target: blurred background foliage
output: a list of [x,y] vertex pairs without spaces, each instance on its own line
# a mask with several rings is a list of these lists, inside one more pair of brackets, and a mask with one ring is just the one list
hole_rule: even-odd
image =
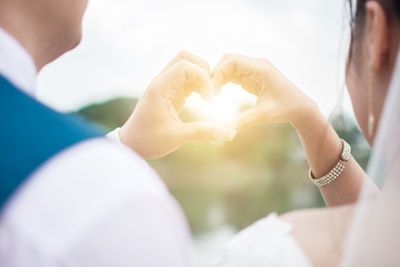
[[[236,230],[241,229],[272,212],[283,213],[294,209],[324,206],[319,190],[308,181],[308,163],[295,130],[290,124],[267,124],[252,128],[241,133],[231,142],[225,143],[194,143],[183,146],[175,152],[161,159],[155,160],[149,162],[166,182],[170,190],[180,203],[185,212],[194,235],[200,235],[223,226],[229,226]],[[78,111],[80,115],[100,125],[108,130],[112,130],[122,125],[127,120],[137,103],[137,99],[127,98],[117,98],[104,103],[87,106]],[[342,114],[332,116],[331,122],[338,134],[352,145],[353,155],[365,169],[368,160],[370,151],[355,122]],[[196,115],[185,109],[181,114],[182,121],[197,121]]]

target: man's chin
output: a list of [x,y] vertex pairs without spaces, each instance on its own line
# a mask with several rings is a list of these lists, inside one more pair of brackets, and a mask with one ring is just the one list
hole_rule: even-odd
[[79,31],[79,33],[75,34],[75,37],[71,43],[71,45],[69,49],[67,51],[73,50],[74,49],[81,43],[82,39],[82,31]]
[[68,40],[64,40],[62,47],[60,44],[58,51],[53,49],[52,48],[53,54],[48,54],[47,60],[43,64],[39,66],[39,70],[43,67],[52,62],[56,60],[68,52],[76,48],[80,43],[82,39],[82,34],[80,31],[78,34],[74,34],[73,38],[68,38]]

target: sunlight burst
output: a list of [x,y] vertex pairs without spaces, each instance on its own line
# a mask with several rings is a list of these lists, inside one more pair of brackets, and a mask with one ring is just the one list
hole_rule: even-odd
[[188,98],[186,105],[187,108],[195,113],[202,121],[206,121],[220,124],[225,126],[229,124],[239,113],[242,107],[246,105],[254,105],[256,101],[256,97],[249,94],[245,91],[239,86],[228,84],[222,88],[220,95],[214,97],[208,101],[204,101],[199,95],[195,94]]

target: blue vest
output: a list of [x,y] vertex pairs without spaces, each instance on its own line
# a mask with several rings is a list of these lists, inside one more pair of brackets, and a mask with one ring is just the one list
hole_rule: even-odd
[[70,146],[89,138],[104,136],[103,132],[85,122],[81,119],[75,116],[57,112],[47,107],[19,90],[8,81],[4,77],[0,76],[0,188],[0,211],[6,202],[22,183],[41,165],[56,154]]

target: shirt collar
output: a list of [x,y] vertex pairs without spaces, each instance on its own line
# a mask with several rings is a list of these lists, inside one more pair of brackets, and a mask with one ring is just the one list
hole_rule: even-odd
[[33,59],[30,55],[18,41],[0,27],[0,75],[1,75],[12,83],[16,87],[20,89],[31,96],[35,95],[36,82],[37,70]]

